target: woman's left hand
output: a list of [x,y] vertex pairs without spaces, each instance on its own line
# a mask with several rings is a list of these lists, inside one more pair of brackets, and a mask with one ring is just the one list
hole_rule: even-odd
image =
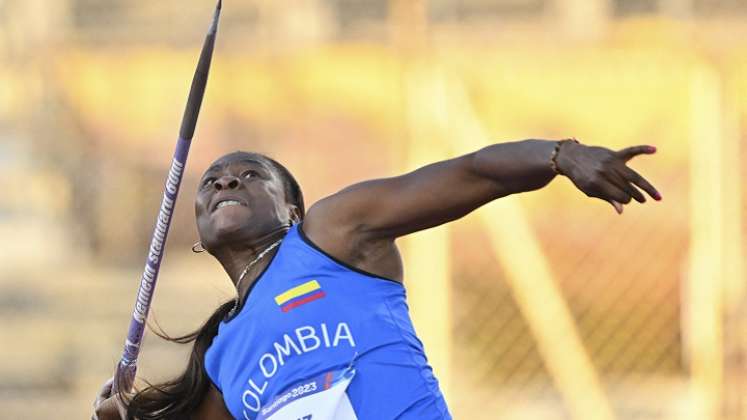
[[629,147],[619,151],[615,151],[602,147],[584,145],[569,141],[562,144],[556,158],[557,166],[561,173],[565,175],[583,192],[588,196],[597,198],[610,202],[620,215],[623,211],[623,204],[627,204],[633,199],[641,203],[645,202],[646,198],[636,187],[640,188],[657,201],[661,199],[661,195],[650,183],[634,170],[625,164],[634,157],[644,154],[652,154],[656,152],[656,147],[645,145]]

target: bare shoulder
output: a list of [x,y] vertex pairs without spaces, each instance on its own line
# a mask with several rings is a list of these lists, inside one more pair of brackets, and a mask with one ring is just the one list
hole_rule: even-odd
[[366,233],[365,226],[358,222],[344,201],[345,197],[338,195],[332,195],[317,202],[308,209],[301,228],[301,234],[319,249],[336,260],[355,269],[381,277],[402,282],[402,264],[399,252],[393,240],[386,240],[374,239]]
[[195,413],[191,416],[192,420],[229,420],[234,419],[225,406],[222,394],[211,384],[201,403],[198,407]]

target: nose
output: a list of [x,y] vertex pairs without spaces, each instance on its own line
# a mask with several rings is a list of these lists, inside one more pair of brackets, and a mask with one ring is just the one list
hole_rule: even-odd
[[236,189],[239,185],[239,181],[238,177],[226,175],[219,178],[213,184],[215,189],[219,191],[226,189]]

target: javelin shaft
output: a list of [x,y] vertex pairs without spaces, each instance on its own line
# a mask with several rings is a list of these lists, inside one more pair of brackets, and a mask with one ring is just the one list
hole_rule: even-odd
[[167,177],[163,196],[136,299],[122,357],[118,366],[114,386],[114,393],[121,385],[127,391],[133,386],[137,365],[137,361],[148,315],[160,268],[164,249],[189,151],[206,86],[213,52],[222,2],[218,0],[213,19],[204,43],[192,82],[172,162]]

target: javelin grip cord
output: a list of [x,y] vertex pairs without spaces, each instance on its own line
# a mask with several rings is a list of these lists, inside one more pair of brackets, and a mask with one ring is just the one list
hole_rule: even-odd
[[162,200],[140,283],[122,357],[118,365],[113,384],[113,393],[116,393],[120,386],[129,391],[134,383],[137,366],[137,361],[148,315],[159,272],[165,246],[190,147],[205,91],[212,58],[222,2],[219,0],[197,64],[182,121],[176,148],[166,181]]

